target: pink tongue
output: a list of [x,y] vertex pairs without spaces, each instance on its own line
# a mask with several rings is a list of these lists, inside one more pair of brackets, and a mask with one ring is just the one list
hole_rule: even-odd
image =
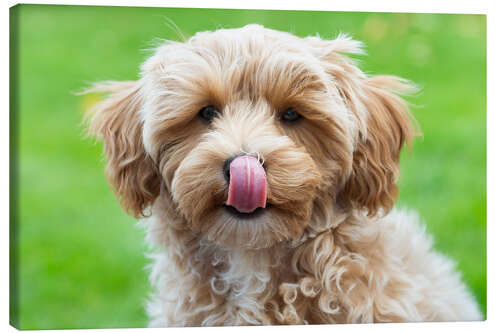
[[226,202],[227,205],[232,206],[240,212],[245,213],[249,213],[260,207],[265,208],[266,203],[267,189],[266,173],[263,167],[255,157],[251,156],[241,156],[234,159],[230,165],[230,178],[228,198]]

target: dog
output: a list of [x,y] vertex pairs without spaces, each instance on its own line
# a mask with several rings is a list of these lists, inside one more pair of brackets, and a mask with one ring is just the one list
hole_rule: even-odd
[[418,133],[416,123],[401,95],[410,92],[413,86],[409,81],[393,76],[369,76],[360,70],[350,55],[363,54],[363,44],[343,34],[332,40],[310,37],[303,38],[257,25],[249,25],[242,28],[200,32],[184,42],[164,42],[142,65],[138,81],[99,83],[88,91],[109,94],[88,113],[88,132],[104,142],[107,177],[125,211],[138,218],[147,229],[147,241],[153,246],[151,279],[156,291],[150,298],[147,309],[152,327],[191,326],[453,321],[482,320],[477,303],[463,282],[452,261],[432,249],[432,241],[413,212],[392,209],[398,195],[399,153]]

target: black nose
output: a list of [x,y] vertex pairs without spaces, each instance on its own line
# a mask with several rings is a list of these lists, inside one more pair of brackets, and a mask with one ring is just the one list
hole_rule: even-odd
[[230,166],[231,162],[237,157],[242,155],[236,155],[231,157],[226,160],[225,161],[223,166],[223,170],[224,176],[227,182],[231,181],[230,180]]
[[[226,180],[229,184],[230,178],[230,165],[234,159],[238,157],[247,155],[256,157],[257,159],[257,155],[255,154],[248,154],[243,153],[232,156],[226,160],[225,161],[223,167],[223,173]],[[265,170],[265,165],[263,165],[263,166]]]

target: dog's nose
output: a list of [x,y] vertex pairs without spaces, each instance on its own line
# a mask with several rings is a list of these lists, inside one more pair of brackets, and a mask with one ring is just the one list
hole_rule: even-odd
[[224,164],[224,175],[228,182],[228,197],[225,204],[233,207],[241,213],[248,213],[252,212],[258,208],[266,208],[267,188],[266,172],[263,166],[257,157],[253,155],[241,155],[226,160]]
[[223,167],[223,170],[224,176],[227,182],[231,181],[230,180],[230,165],[233,160],[237,157],[241,156],[243,155],[235,155],[225,160]]
[[233,160],[237,158],[237,157],[246,156],[252,156],[257,157],[253,154],[249,154],[241,153],[242,154],[235,155],[225,160],[224,164],[223,165],[223,171],[224,177],[228,183],[230,180],[230,166]]

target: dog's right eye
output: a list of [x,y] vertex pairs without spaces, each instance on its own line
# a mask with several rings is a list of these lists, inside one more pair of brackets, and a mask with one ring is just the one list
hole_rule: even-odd
[[213,106],[210,105],[210,106],[203,107],[199,112],[199,116],[205,121],[209,123],[219,114],[218,110]]

